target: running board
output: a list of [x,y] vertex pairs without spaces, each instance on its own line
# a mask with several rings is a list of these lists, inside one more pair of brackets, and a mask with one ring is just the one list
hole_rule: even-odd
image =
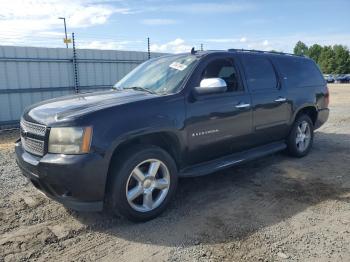
[[230,167],[249,161],[284,150],[287,147],[284,141],[276,142],[244,151],[237,153],[232,154],[218,159],[213,160],[199,164],[183,169],[179,173],[179,177],[190,177],[201,176],[209,174],[220,170],[226,168]]

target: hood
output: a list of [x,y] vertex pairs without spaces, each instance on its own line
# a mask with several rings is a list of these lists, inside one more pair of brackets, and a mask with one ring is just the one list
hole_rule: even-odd
[[94,111],[116,106],[137,101],[153,98],[157,96],[148,93],[131,90],[120,91],[112,90],[110,91],[96,92],[62,97],[48,100],[33,105],[25,110],[24,117],[29,120],[33,120],[36,122],[48,125],[55,122],[70,120]]

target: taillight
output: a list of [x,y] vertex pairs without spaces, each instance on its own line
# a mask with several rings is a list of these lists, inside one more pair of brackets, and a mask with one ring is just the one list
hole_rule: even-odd
[[328,107],[330,101],[330,97],[329,90],[328,86],[326,86],[325,101],[325,106]]

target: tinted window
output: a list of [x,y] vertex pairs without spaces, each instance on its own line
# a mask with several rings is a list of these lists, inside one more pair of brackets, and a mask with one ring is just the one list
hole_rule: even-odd
[[273,59],[277,62],[275,62],[283,76],[285,82],[288,87],[300,87],[317,85],[321,85],[325,82],[320,72],[315,63],[311,60],[303,58],[291,57],[280,57]]
[[275,72],[271,63],[268,59],[262,56],[248,55],[242,56],[242,62],[245,69],[245,73],[248,86],[252,91],[256,90],[269,89],[275,89],[277,86],[277,81]]
[[241,91],[243,90],[241,85],[240,85],[237,71],[231,59],[218,59],[209,63],[202,73],[202,75],[201,79],[210,78],[222,78],[226,83],[228,92]]

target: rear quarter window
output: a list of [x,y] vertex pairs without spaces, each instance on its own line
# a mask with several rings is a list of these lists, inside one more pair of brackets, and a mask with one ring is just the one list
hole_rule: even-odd
[[290,57],[282,57],[280,58],[274,58],[273,60],[276,65],[281,73],[285,83],[286,83],[287,87],[300,87],[315,86],[324,84],[324,80],[322,75],[316,64],[312,60],[304,58]]

